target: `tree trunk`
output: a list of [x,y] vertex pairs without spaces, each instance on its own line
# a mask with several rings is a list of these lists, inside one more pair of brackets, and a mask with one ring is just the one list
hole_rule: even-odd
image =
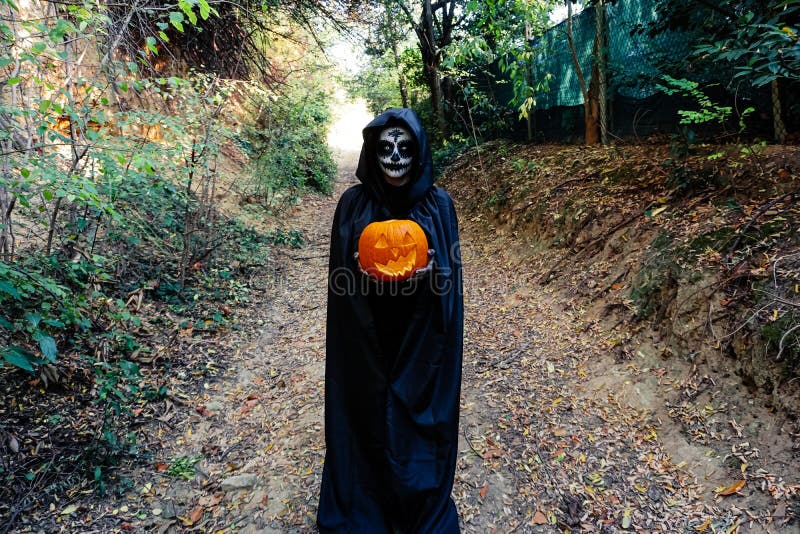
[[425,77],[428,82],[431,94],[431,104],[439,131],[445,136],[446,126],[442,102],[441,79],[439,68],[439,56],[436,44],[433,23],[433,12],[430,0],[425,0],[419,25],[417,29],[420,45]]
[[[585,126],[585,144],[592,145],[600,143],[599,100],[599,94],[600,90],[598,62],[593,60],[591,80],[588,88],[582,71],[574,42],[572,27],[572,9],[571,0],[565,0],[567,4],[567,39],[573,63],[584,100]],[[593,56],[597,57],[599,47],[598,36],[596,31],[593,47]]]
[[785,125],[782,119],[782,109],[780,97],[779,83],[777,79],[771,82],[771,93],[773,117],[774,135],[776,143],[785,143],[787,133]]
[[409,105],[407,85],[405,75],[400,61],[400,57],[398,51],[396,36],[392,35],[392,52],[398,79],[398,85],[402,103],[402,107],[407,108]]
[[584,103],[585,119],[585,145],[591,145],[600,144],[601,139],[600,132],[600,103],[599,99],[600,85],[598,79],[598,67],[595,62],[592,69],[592,76],[588,93],[588,100]]
[[13,232],[12,217],[12,212],[15,204],[16,198],[11,191],[2,186],[0,189],[0,260],[8,262],[12,261],[15,250],[15,237]]

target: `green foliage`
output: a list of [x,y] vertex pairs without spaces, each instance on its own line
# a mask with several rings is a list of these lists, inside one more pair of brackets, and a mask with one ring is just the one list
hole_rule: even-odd
[[679,110],[678,113],[681,118],[680,124],[687,125],[699,125],[711,122],[724,123],[730,116],[733,109],[729,106],[721,106],[713,102],[703,91],[699,89],[699,83],[684,78],[678,79],[665,75],[664,79],[667,84],[657,86],[668,95],[673,95],[677,94],[691,99],[698,105],[699,109],[695,110]]
[[790,310],[777,317],[767,321],[760,327],[760,335],[771,352],[780,355],[780,361],[784,362],[789,373],[800,373],[800,314]]
[[267,233],[266,239],[273,244],[278,245],[285,245],[294,248],[300,248],[304,243],[304,239],[301,232],[295,229],[292,229],[287,231],[281,230],[275,230]]
[[328,105],[329,96],[321,87],[293,84],[284,88],[283,98],[272,99],[266,92],[259,95],[260,114],[255,125],[247,130],[248,141],[252,147],[256,162],[253,181],[249,185],[249,192],[263,198],[269,207],[275,207],[286,201],[293,201],[299,193],[306,189],[328,194],[332,191],[332,182],[336,172],[336,166],[328,149],[325,136],[331,117]]
[[527,118],[528,113],[535,105],[534,93],[547,87],[547,79],[534,80],[529,65],[536,51],[533,45],[533,38],[546,30],[549,23],[549,12],[557,2],[531,2],[524,0],[495,0],[483,2],[472,0],[467,3],[465,17],[469,20],[470,30],[466,32],[467,37],[451,44],[447,49],[444,64],[450,68],[472,68],[495,64],[499,67],[499,71],[510,81],[512,88],[511,104],[518,109],[519,118]]
[[409,99],[409,106],[415,108],[427,99],[427,87],[423,74],[423,67],[421,55],[419,48],[415,46],[406,46],[399,51],[399,67],[395,66],[392,51],[387,48],[382,48],[374,54],[367,55],[365,64],[357,73],[343,80],[350,96],[365,99],[370,112],[377,115],[389,108],[402,107],[402,100],[399,87],[398,68],[402,71],[405,81]]
[[203,455],[196,455],[194,456],[180,456],[175,458],[171,461],[166,473],[170,476],[177,478],[181,478],[185,480],[191,480],[196,476],[197,472],[195,468],[196,464],[203,460]]
[[534,160],[519,159],[511,162],[511,166],[515,171],[520,172],[529,172],[534,170],[541,165],[538,162]]
[[[84,299],[70,299],[70,289],[47,274],[46,266],[30,261],[24,264],[8,264],[0,261],[0,338],[8,343],[0,349],[0,367],[4,362],[30,372],[40,365],[57,361],[58,351],[56,337],[73,329],[86,329],[87,320],[80,307]],[[11,340],[18,340],[19,344],[10,343]]]
[[[671,158],[664,163],[670,174],[669,185],[685,189],[689,189],[697,186],[714,185],[708,177],[701,176],[689,171],[686,165],[687,159],[692,152],[698,136],[694,128],[701,127],[709,123],[726,124],[732,115],[732,107],[717,104],[701,89],[699,83],[684,78],[678,79],[664,74],[665,85],[657,86],[667,94],[682,96],[697,106],[695,110],[678,110],[680,129],[679,134],[672,136],[672,142],[670,148]],[[742,134],[746,129],[746,118],[755,111],[753,107],[748,107],[740,112],[738,121],[739,129],[738,133]],[[741,146],[742,154],[749,154],[753,152],[754,147]],[[706,156],[710,160],[719,159],[723,153],[716,152]]]
[[[145,63],[162,49],[155,35],[141,39],[139,51],[121,60],[100,54],[100,65],[76,67],[85,55],[106,42],[111,19],[103,5],[82,3],[66,6],[55,16],[3,25],[0,64],[16,74],[0,86],[0,200],[11,209],[0,220],[0,344],[0,362],[5,380],[29,381],[37,375],[46,389],[67,369],[85,371],[83,384],[63,382],[61,388],[80,387],[86,402],[96,403],[97,428],[73,465],[90,470],[99,491],[105,491],[109,469],[123,455],[138,454],[137,436],[129,427],[135,408],[167,395],[167,383],[145,364],[153,340],[147,326],[215,331],[229,327],[230,305],[249,301],[249,287],[237,276],[263,262],[270,244],[302,245],[302,237],[296,230],[262,236],[221,215],[215,208],[220,147],[235,138],[248,142],[273,196],[306,187],[328,192],[335,169],[323,139],[329,118],[326,92],[289,87],[286,93],[265,93],[250,83],[229,81],[191,70],[178,77],[145,77]],[[166,40],[165,29],[183,31],[217,13],[206,0],[181,0],[170,9],[155,13],[159,39]],[[248,138],[225,113],[253,95],[261,95],[262,115],[253,114],[259,121]],[[70,83],[65,83],[65,67],[74,72]],[[177,464],[175,477],[187,471]],[[0,9],[16,9],[8,1]]]
[[370,113],[376,115],[387,109],[402,106],[402,100],[397,88],[397,80],[391,77],[390,72],[385,67],[376,65],[377,61],[371,60],[367,66],[347,82],[349,95],[362,98],[366,101]]
[[450,165],[453,161],[470,148],[470,140],[458,135],[453,135],[450,139],[443,141],[440,147],[434,149],[432,156],[433,156],[434,174],[438,175],[442,173],[446,167]]
[[800,0],[785,0],[778,2],[770,2],[770,8],[766,10],[747,10],[735,21],[735,30],[710,43],[698,45],[695,50],[699,55],[714,60],[723,60],[732,64],[736,70],[735,78],[747,78],[754,86],[762,86],[780,78],[800,80],[800,26],[797,22],[800,11]]

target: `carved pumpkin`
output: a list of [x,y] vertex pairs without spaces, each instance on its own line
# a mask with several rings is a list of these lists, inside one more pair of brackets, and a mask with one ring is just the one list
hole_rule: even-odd
[[411,220],[388,220],[369,224],[363,231],[359,240],[358,249],[359,263],[362,269],[375,278],[382,281],[400,281],[408,279],[418,269],[424,268],[428,261],[428,243],[424,232],[418,224]]

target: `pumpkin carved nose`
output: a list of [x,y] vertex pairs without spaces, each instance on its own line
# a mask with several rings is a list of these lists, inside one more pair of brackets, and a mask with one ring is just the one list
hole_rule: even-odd
[[399,248],[397,247],[393,247],[392,250],[392,254],[394,259],[397,259],[399,252]]

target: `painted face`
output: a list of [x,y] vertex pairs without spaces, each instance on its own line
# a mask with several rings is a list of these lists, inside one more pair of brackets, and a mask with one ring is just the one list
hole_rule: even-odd
[[416,144],[414,139],[408,130],[402,127],[396,126],[392,126],[382,130],[379,139],[377,146],[377,152],[380,168],[387,177],[396,179],[405,176],[411,169],[416,151]]

